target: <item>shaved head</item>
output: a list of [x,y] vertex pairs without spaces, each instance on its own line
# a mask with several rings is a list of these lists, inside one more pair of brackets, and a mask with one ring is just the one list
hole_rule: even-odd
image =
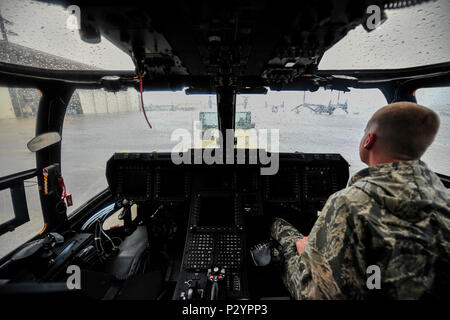
[[369,121],[366,128],[366,133],[370,132],[374,133],[377,143],[378,151],[384,153],[391,158],[401,160],[415,160],[421,157],[434,140],[439,128],[440,124],[439,116],[432,110],[426,107],[410,102],[397,102],[383,107],[376,112]]

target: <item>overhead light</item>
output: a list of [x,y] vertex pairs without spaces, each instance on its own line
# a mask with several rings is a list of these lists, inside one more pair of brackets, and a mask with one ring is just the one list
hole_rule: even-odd
[[287,62],[285,65],[286,68],[291,68],[297,63],[293,62]]

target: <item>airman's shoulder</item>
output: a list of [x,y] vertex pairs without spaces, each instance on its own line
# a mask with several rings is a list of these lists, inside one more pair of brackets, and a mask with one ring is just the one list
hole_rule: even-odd
[[354,216],[353,218],[371,210],[367,210],[371,208],[375,205],[373,198],[361,189],[355,186],[350,186],[337,192],[330,196],[323,209],[321,212],[328,216],[341,216],[341,218]]
[[330,200],[339,204],[344,205],[350,206],[357,205],[365,203],[372,201],[372,198],[363,189],[358,187],[359,186],[352,185],[341,190],[337,192],[330,196],[329,201]]

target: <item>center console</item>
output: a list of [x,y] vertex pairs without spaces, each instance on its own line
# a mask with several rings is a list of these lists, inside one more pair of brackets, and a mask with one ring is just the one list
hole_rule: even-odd
[[244,298],[249,294],[246,287],[245,248],[245,237],[242,213],[242,205],[239,196],[232,193],[199,193],[194,196],[191,205],[189,223],[182,264],[179,277],[174,295],[175,300],[196,300],[235,299]]

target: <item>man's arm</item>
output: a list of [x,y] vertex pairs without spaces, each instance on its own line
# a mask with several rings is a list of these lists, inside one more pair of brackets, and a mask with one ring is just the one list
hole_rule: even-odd
[[271,237],[276,241],[278,245],[278,249],[285,259],[288,259],[293,256],[296,256],[297,254],[296,242],[304,237],[297,229],[284,219],[280,218],[276,218],[272,224],[271,231]]
[[301,284],[301,272],[299,268],[299,259],[298,250],[296,244],[299,240],[305,237],[293,226],[282,218],[276,218],[271,227],[271,237],[278,243],[277,250],[283,258],[282,280],[288,290],[294,298],[299,299],[297,295],[298,289]]

